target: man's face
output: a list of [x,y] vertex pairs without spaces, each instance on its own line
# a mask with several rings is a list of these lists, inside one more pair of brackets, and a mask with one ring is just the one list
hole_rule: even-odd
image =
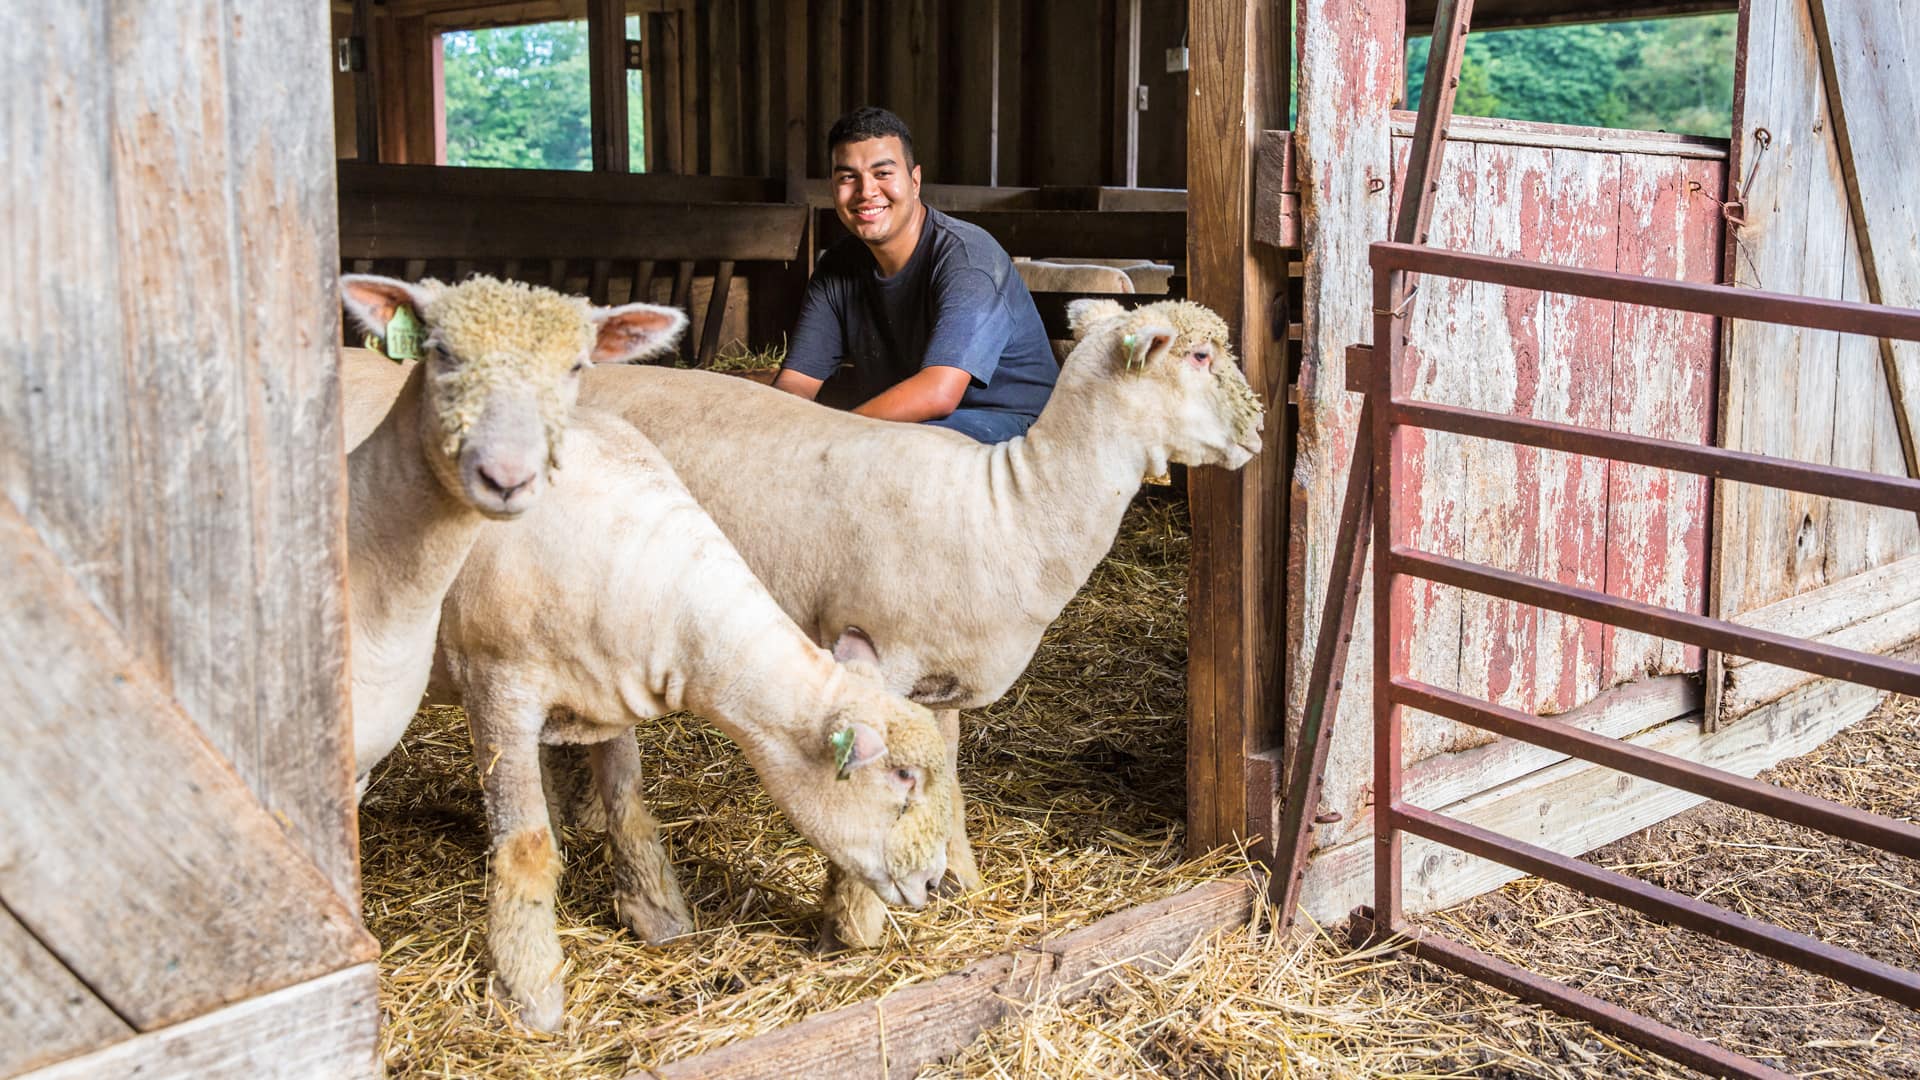
[[907,156],[898,136],[888,136],[841,144],[832,151],[835,206],[841,223],[852,233],[868,245],[884,245],[899,235],[915,218],[920,188],[920,167],[906,167]]

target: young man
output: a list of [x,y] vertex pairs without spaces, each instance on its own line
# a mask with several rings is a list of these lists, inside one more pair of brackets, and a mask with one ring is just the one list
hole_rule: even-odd
[[920,200],[921,174],[906,125],[888,110],[864,106],[836,120],[828,135],[837,217],[851,234],[823,252],[809,286],[775,387],[870,417],[948,427],[987,444],[1024,434],[1049,397],[1058,370],[1041,319],[1008,254],[984,231],[925,206]]

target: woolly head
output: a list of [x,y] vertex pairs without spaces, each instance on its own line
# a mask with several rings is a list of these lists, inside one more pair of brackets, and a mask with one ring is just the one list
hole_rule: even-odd
[[559,467],[558,452],[578,390],[580,373],[589,364],[644,359],[669,350],[686,326],[686,315],[675,309],[639,303],[600,309],[583,299],[520,283],[479,276],[451,285],[432,280],[412,284],[373,275],[344,275],[341,280],[343,303],[365,331],[383,338],[395,360],[404,359],[395,330],[411,322],[419,326],[417,356],[426,367],[421,434],[430,463],[448,490],[491,518],[513,518],[530,507],[542,491],[550,470]]
[[1137,390],[1130,395],[1165,435],[1164,444],[1152,448],[1151,471],[1162,472],[1167,460],[1187,465],[1217,465],[1232,469],[1245,464],[1260,448],[1264,410],[1234,359],[1225,322],[1207,307],[1183,300],[1160,301],[1129,310],[1111,299],[1083,299],[1070,303],[1067,316],[1076,344],[1065,365],[1090,369]]
[[833,706],[813,747],[801,746],[799,759],[785,767],[794,774],[767,784],[794,825],[840,868],[869,885],[885,902],[919,908],[945,873],[947,846],[953,824],[957,779],[940,729],[930,710],[884,689],[870,639],[852,628],[835,644],[834,655],[844,669],[832,693]]

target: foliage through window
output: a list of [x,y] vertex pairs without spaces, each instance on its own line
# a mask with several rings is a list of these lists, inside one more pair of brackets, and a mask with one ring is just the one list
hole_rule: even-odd
[[[584,19],[480,30],[450,31],[442,34],[447,165],[588,171],[592,166],[588,37]],[[637,72],[629,72],[629,137],[634,171],[641,171],[644,144]],[[639,37],[638,19],[627,19],[628,37]]]
[[[1554,123],[1726,137],[1730,136],[1737,15],[1721,15],[1473,32],[1468,37],[1455,110],[1460,114]],[[1426,71],[1430,39],[1424,36],[1408,41],[1406,101],[1416,109]]]

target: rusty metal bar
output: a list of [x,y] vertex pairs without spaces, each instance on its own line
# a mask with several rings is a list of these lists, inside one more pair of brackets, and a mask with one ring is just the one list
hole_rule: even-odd
[[1649,916],[1788,963],[1914,1008],[1920,1008],[1920,975],[1801,934],[1699,901],[1681,894],[1423,809],[1396,803],[1385,813],[1400,828],[1458,849],[1631,908]]
[[[1376,805],[1394,805],[1401,797],[1403,758],[1399,707],[1379,684],[1387,673],[1395,671],[1392,647],[1395,623],[1392,616],[1396,589],[1403,586],[1389,558],[1373,558],[1373,669],[1376,682],[1373,704],[1373,758]],[[1393,493],[1399,480],[1401,432],[1382,408],[1374,410],[1372,428],[1358,436],[1371,442],[1371,502],[1374,551],[1385,554],[1393,546]],[[1401,329],[1404,314],[1396,303],[1400,274],[1375,273],[1372,287],[1376,361],[1371,372],[1370,400],[1391,403],[1405,345]],[[1374,833],[1375,863],[1375,908],[1388,927],[1398,925],[1402,916],[1402,837],[1390,817],[1376,817]]]
[[1565,294],[1718,316],[1886,338],[1920,341],[1920,310],[1876,306],[1836,300],[1827,300],[1728,286],[1649,278],[1609,271],[1586,270],[1533,261],[1486,256],[1383,241],[1371,245],[1371,262],[1376,273],[1415,272],[1539,291]]
[[1472,14],[1473,0],[1441,0],[1436,6],[1429,56],[1410,153],[1403,180],[1393,238],[1402,243],[1426,244],[1437,175],[1442,161],[1448,127],[1453,114],[1467,31]]
[[1632,463],[1872,504],[1920,513],[1920,480],[1775,458],[1763,455],[1626,434],[1604,432],[1552,422],[1503,415],[1455,406],[1395,401],[1390,409],[1392,422]]
[[1329,589],[1325,601],[1275,849],[1275,888],[1279,895],[1282,926],[1290,926],[1313,839],[1313,824],[1329,750],[1332,719],[1337,715],[1346,661],[1369,547],[1363,527],[1371,513],[1371,447],[1366,437],[1372,430],[1373,399],[1369,396],[1363,403],[1346,486],[1332,564],[1333,573],[1345,584],[1339,591]]
[[[1406,944],[1412,954],[1526,1000],[1544,1006],[1655,1051],[1679,1063],[1711,1075],[1746,1080],[1792,1080],[1792,1075],[1765,1065],[1558,982],[1542,977],[1439,934],[1422,930]],[[1376,936],[1372,910],[1362,907],[1353,914],[1356,931]],[[1388,927],[1388,933],[1404,933],[1406,928]]]
[[1920,825],[1869,813],[1845,805],[1721,770],[1544,718],[1536,717],[1411,679],[1396,678],[1391,681],[1392,696],[1402,705],[1546,748],[1751,811],[1822,830],[1827,833],[1911,858],[1920,858]]
[[1746,657],[1909,696],[1920,696],[1920,665],[1740,625],[1719,619],[1674,610],[1398,546],[1382,561],[1394,572],[1418,576],[1471,591]]

